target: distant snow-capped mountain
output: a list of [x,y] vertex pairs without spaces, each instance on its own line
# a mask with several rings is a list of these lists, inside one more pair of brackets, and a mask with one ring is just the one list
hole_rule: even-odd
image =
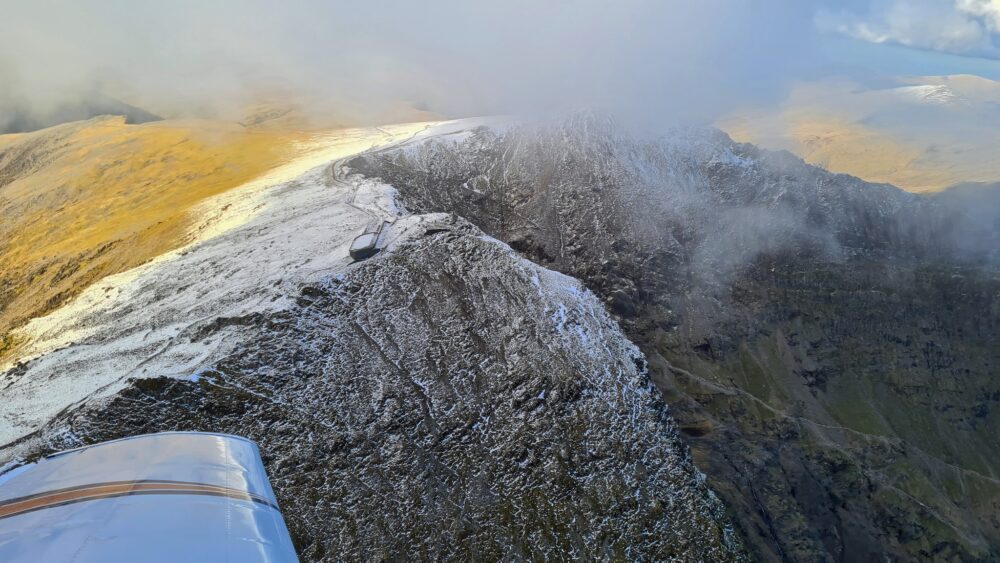
[[906,86],[893,89],[893,91],[899,95],[901,99],[914,102],[935,105],[952,105],[957,104],[970,105],[969,100],[957,94],[953,89],[946,85],[940,84],[927,84],[923,85]]
[[738,112],[720,121],[720,126],[738,140],[755,143],[766,148],[789,150],[807,161],[832,171],[851,174],[872,182],[886,182],[914,192],[937,191],[956,184],[971,182],[994,182],[1000,179],[1000,165],[992,153],[1000,141],[1000,83],[974,76],[904,77],[896,87],[867,87],[848,81],[831,80],[798,85],[786,99],[776,107],[760,108]]

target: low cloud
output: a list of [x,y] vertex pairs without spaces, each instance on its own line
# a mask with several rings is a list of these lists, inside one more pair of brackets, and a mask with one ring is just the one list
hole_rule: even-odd
[[37,0],[6,6],[0,22],[0,98],[50,108],[82,93],[100,91],[164,116],[213,115],[231,110],[263,93],[289,93],[353,109],[405,102],[448,116],[497,113],[547,112],[585,105],[619,106],[651,119],[679,116],[708,119],[736,104],[776,97],[791,76],[815,63],[813,2],[704,0],[580,0],[477,2],[446,0],[431,2],[385,2],[224,0],[209,2],[189,0],[166,2]]

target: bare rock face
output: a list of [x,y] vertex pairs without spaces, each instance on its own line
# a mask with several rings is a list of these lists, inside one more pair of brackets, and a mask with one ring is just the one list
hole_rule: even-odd
[[667,400],[699,467],[735,515],[740,531],[757,558],[765,560],[854,561],[897,559],[988,560],[999,557],[1000,439],[992,429],[1000,428],[1000,273],[998,266],[999,230],[956,202],[911,194],[812,167],[786,153],[771,153],[733,142],[717,131],[685,130],[650,139],[632,137],[601,116],[585,115],[552,124],[493,127],[355,158],[349,164],[355,171],[393,184],[410,210],[457,212],[537,263],[579,278],[602,299],[649,360],[651,376]]
[[211,369],[189,377],[139,379],[112,398],[68,412],[45,428],[33,453],[139,433],[166,430],[208,430],[241,434],[258,442],[296,546],[305,560],[409,558],[474,560],[594,558],[600,559],[729,561],[742,559],[742,547],[717,500],[692,464],[665,407],[650,383],[643,354],[625,337],[599,301],[576,280],[532,264],[462,220],[451,220],[341,276],[302,289],[293,308],[238,320],[254,337]]

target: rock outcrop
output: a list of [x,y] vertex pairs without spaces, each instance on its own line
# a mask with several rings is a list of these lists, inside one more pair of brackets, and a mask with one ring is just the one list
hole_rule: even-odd
[[201,337],[235,324],[245,333],[241,345],[211,367],[185,379],[156,377],[134,380],[113,396],[84,404],[56,418],[31,440],[0,454],[27,457],[70,446],[159,430],[206,430],[235,433],[257,441],[296,545],[304,560],[439,559],[484,560],[516,559],[741,560],[743,549],[720,504],[692,464],[663,403],[651,385],[642,353],[626,339],[599,301],[576,280],[536,266],[462,220],[436,220],[423,234],[347,271],[303,288],[289,309],[223,320],[207,327]]
[[408,208],[419,212],[444,211],[458,213],[538,263],[577,277],[599,295],[650,360],[651,374],[667,400],[698,465],[734,513],[745,538],[761,560],[852,561],[899,559],[984,560],[1000,557],[1000,440],[994,430],[1000,423],[1000,346],[1000,274],[997,269],[998,232],[953,205],[814,168],[786,153],[771,153],[733,142],[717,131],[686,130],[646,140],[624,134],[608,119],[585,115],[549,125],[492,127],[356,158],[348,164],[357,172],[394,184]]

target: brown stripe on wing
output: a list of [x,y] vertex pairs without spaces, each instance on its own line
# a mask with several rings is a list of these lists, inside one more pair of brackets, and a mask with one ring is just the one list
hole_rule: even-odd
[[138,481],[98,483],[54,490],[8,500],[0,502],[0,519],[35,511],[74,503],[134,495],[169,495],[182,494],[218,496],[259,503],[278,509],[275,505],[269,500],[245,491],[222,486],[189,482],[144,480]]

